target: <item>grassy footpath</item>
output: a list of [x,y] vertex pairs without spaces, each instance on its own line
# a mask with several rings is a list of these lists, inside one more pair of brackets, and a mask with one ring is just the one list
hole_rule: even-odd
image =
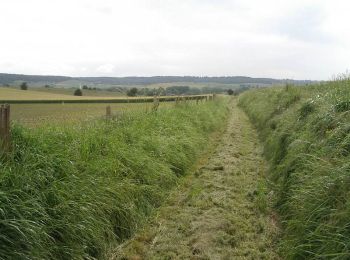
[[278,229],[271,217],[264,187],[261,183],[265,178],[266,163],[261,154],[262,150],[259,144],[257,134],[246,115],[237,106],[235,101],[232,105],[229,121],[224,134],[212,146],[213,151],[203,158],[194,171],[185,178],[179,187],[173,192],[144,229],[132,239],[119,246],[110,257],[110,259],[227,259],[279,259],[274,249],[274,242]]
[[277,199],[275,205],[280,213],[284,231],[280,245],[281,255],[289,259],[350,259],[350,205],[349,201],[350,187],[350,79],[342,79],[320,85],[303,87],[285,87],[255,90],[244,93],[240,99],[240,103],[258,129],[265,148],[264,152],[271,165],[270,173],[271,187],[275,192]]
[[115,122],[97,121],[93,123],[73,126],[30,129],[15,127],[12,132],[13,142],[13,151],[9,158],[0,160],[0,259],[85,259],[102,258],[107,251],[118,243],[131,236],[142,224],[151,211],[160,205],[169,191],[186,172],[206,147],[208,135],[223,126],[227,113],[227,100],[220,100],[196,105],[182,104],[175,109],[161,110],[156,113],[129,113]]

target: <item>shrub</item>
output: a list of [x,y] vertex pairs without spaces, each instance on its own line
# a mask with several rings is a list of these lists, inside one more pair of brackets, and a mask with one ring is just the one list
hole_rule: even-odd
[[138,89],[136,88],[132,88],[127,91],[127,96],[133,97],[137,95],[138,91]]
[[74,96],[82,96],[83,94],[82,90],[80,89],[76,89],[74,92]]
[[20,88],[22,90],[28,90],[28,84],[26,82],[22,82],[24,83],[21,83]]

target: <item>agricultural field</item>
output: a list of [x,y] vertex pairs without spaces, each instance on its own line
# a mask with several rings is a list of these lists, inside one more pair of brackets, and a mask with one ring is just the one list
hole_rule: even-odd
[[[10,88],[0,87],[0,100],[6,101],[7,100],[87,100],[94,99],[98,100],[109,99],[119,99],[121,98],[125,99],[126,97],[122,97],[114,95],[109,92],[105,91],[103,92],[104,96],[90,94],[86,96],[73,96],[73,90],[59,89],[55,90],[49,89],[47,90],[43,88],[39,89],[29,90],[22,90],[14,88]],[[89,92],[94,92],[93,90]]]
[[[105,117],[106,113],[106,107],[111,106],[112,115],[117,116],[126,112],[139,111],[150,111],[152,107],[152,103],[105,103],[101,104],[87,103],[72,104],[68,103],[66,104],[11,104],[11,117],[14,122],[31,127],[41,126],[47,124],[70,124],[80,122],[89,121]],[[160,109],[174,107],[174,102],[161,102],[159,107]]]
[[[16,123],[31,127],[35,127],[47,124],[73,123],[92,120],[106,116],[106,107],[110,106],[114,117],[129,111],[150,111],[152,107],[152,102],[129,103],[127,102],[138,98],[130,98],[114,96],[88,96],[78,97],[61,93],[55,93],[29,90],[25,91],[11,88],[0,88],[0,100],[12,102],[11,107],[11,119]],[[160,102],[159,109],[169,108],[174,106],[174,102]],[[105,100],[114,100],[119,101],[116,103],[109,103]],[[152,97],[146,99],[152,101]],[[34,103],[43,101],[45,103]],[[78,103],[69,103],[73,101]]]
[[[69,95],[72,96],[74,92],[77,88],[70,87],[66,88],[60,87],[52,87],[48,88],[42,87],[30,87],[31,92],[32,91],[48,93],[57,94]],[[83,90],[83,92],[84,96],[93,97],[126,97],[125,93],[123,93],[115,91],[109,91],[102,89],[96,90],[92,90],[86,89],[88,90]]]

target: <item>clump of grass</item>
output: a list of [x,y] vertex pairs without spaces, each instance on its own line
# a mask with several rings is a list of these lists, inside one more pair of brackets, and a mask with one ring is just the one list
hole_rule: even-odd
[[346,77],[329,82],[303,87],[277,87],[246,92],[240,98],[240,103],[258,129],[261,139],[264,143],[264,153],[271,165],[269,176],[272,182],[271,188],[277,195],[275,206],[281,215],[283,234],[280,245],[281,255],[289,259],[326,259],[330,258],[343,259],[350,259],[350,231],[349,227],[350,211],[350,205],[347,198],[350,193],[350,130],[349,123],[350,117],[348,104],[350,99],[350,79]]
[[334,108],[335,112],[342,112],[349,111],[350,109],[350,101],[348,100],[344,101],[341,101],[334,105]]
[[152,210],[160,205],[168,192],[185,173],[206,146],[206,140],[210,133],[221,127],[226,116],[226,99],[198,105],[184,104],[174,109],[166,109],[153,113],[132,112],[126,113],[116,121],[94,121],[82,124],[31,129],[14,126],[12,133],[13,145],[13,152],[7,160],[0,160],[0,259],[91,259],[103,257],[110,247],[131,236],[142,224]]
[[311,100],[306,101],[304,104],[303,104],[299,110],[300,117],[299,118],[299,119],[303,119],[307,117],[309,114],[313,113],[316,109],[316,107],[313,101]]

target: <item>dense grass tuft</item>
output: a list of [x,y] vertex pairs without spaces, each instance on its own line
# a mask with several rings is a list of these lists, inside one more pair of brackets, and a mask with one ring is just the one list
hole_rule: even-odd
[[209,134],[221,127],[225,120],[227,100],[222,100],[197,105],[183,104],[174,109],[162,110],[155,113],[127,113],[116,121],[96,121],[74,126],[28,129],[15,126],[12,131],[13,151],[9,158],[0,159],[0,259],[85,259],[102,258],[110,247],[131,236],[153,210],[161,204],[168,191],[175,185],[179,177],[183,176],[205,147]]
[[283,232],[282,241],[280,245],[282,255],[289,259],[326,259],[330,258],[343,259],[350,258],[350,165],[350,78],[344,78],[333,81],[312,86],[283,88],[279,87],[250,91],[243,94],[240,99],[240,104],[260,131],[260,136],[265,146],[264,152],[271,164],[270,176],[272,187],[276,193],[276,206],[282,217]]

